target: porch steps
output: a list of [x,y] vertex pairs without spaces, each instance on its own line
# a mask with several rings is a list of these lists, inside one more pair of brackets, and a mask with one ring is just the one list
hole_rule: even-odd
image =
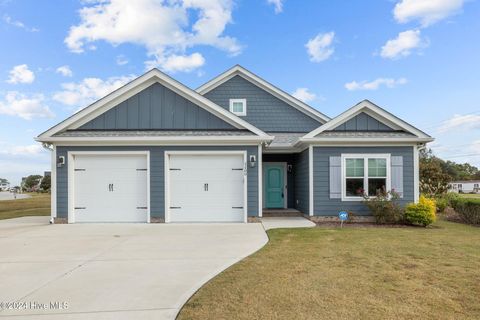
[[301,218],[304,214],[300,211],[292,208],[287,208],[289,209],[263,209],[263,217],[298,217],[299,215]]

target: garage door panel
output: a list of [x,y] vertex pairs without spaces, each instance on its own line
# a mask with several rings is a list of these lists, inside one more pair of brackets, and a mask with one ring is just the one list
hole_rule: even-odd
[[169,167],[175,170],[169,170],[170,220],[174,222],[199,222],[216,221],[220,222],[243,221],[244,217],[243,203],[244,199],[244,164],[243,155],[239,154],[232,155],[169,155]]
[[147,222],[147,186],[148,172],[144,171],[147,167],[147,157],[143,155],[129,155],[125,154],[107,155],[75,155],[75,163],[74,190],[74,210],[76,222]]

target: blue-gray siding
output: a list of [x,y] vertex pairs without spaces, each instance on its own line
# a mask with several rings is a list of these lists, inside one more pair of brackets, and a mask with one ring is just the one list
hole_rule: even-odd
[[258,128],[264,131],[277,132],[309,132],[317,128],[322,124],[301,112],[240,76],[235,76],[204,95],[205,97],[229,111],[229,99],[247,99],[247,115],[241,117]]
[[296,203],[295,208],[305,214],[309,215],[309,149],[307,149],[302,152],[296,155],[296,163],[294,168],[295,178],[295,201]]
[[314,215],[327,216],[332,216],[337,215],[339,211],[346,210],[358,215],[370,215],[368,208],[360,202],[348,201],[343,201],[338,198],[330,198],[329,178],[330,170],[329,163],[330,157],[340,157],[342,153],[387,153],[393,156],[401,156],[403,159],[403,197],[400,201],[402,205],[414,201],[414,174],[413,147],[313,147],[313,164],[314,204]]
[[[165,191],[164,162],[164,151],[177,150],[200,150],[205,151],[209,150],[213,151],[222,150],[246,150],[248,156],[254,155],[258,158],[258,146],[223,146],[219,147],[193,146],[129,146],[90,147],[58,147],[57,148],[57,156],[64,156],[67,162],[61,167],[57,168],[57,217],[62,218],[68,218],[68,162],[67,151],[150,151],[150,205],[151,217],[160,218],[164,218]],[[258,216],[258,169],[256,165],[254,168],[248,167],[247,177],[248,183],[247,188],[248,216]]]
[[363,112],[362,112],[357,115],[351,119],[333,129],[333,131],[393,131],[393,129],[383,123]]
[[169,89],[158,83],[155,83],[142,91],[80,127],[80,129],[106,129],[110,130],[129,129],[235,129],[234,127],[207,111]]

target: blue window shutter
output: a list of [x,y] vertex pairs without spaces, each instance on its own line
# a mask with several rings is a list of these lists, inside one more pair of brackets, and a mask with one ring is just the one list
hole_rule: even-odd
[[392,156],[391,159],[391,186],[392,190],[393,190],[399,194],[400,198],[403,198],[403,157],[401,156]]
[[342,183],[341,179],[341,157],[340,157],[333,156],[329,157],[329,186],[330,198],[333,199],[341,199],[341,187]]

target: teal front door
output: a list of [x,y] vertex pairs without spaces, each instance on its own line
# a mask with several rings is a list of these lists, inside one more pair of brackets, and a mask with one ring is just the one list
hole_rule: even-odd
[[284,208],[284,200],[285,194],[284,173],[285,167],[281,164],[270,164],[264,163],[264,182],[265,208]]

